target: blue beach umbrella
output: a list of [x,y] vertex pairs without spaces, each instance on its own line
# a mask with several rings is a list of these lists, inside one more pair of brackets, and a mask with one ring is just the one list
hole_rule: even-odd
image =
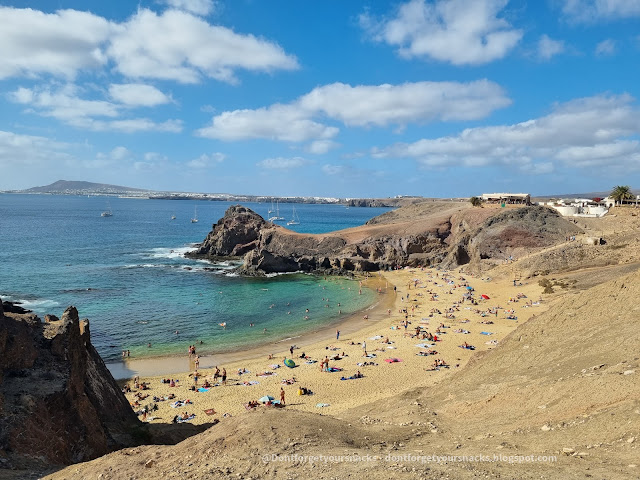
[[284,362],[284,365],[290,368],[294,368],[296,366],[295,362],[291,359],[289,359],[285,358],[283,364]]
[[265,395],[259,399],[259,402],[263,403],[267,403],[269,401],[273,401],[274,399],[274,397],[267,395]]

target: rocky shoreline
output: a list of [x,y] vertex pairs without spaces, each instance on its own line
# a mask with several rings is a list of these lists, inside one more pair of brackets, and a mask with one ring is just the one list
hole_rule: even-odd
[[268,221],[247,207],[236,205],[229,208],[196,250],[186,253],[188,257],[217,261],[230,259],[244,262],[237,272],[246,275],[263,275],[273,273],[307,272],[311,273],[348,275],[357,272],[371,272],[409,266],[414,267],[441,265],[448,268],[468,264],[478,265],[482,262],[498,263],[507,260],[518,250],[542,248],[552,245],[579,230],[551,209],[540,207],[526,207],[501,211],[492,208],[470,209],[466,203],[447,203],[437,204],[430,202],[408,206],[374,218],[364,226],[325,234],[300,234]]

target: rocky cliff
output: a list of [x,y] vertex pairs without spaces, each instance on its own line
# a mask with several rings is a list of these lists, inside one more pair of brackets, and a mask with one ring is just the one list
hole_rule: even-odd
[[89,323],[87,319],[80,320],[75,306],[67,308],[59,321],[55,316],[47,316],[48,322],[42,322],[34,313],[26,313],[7,302],[0,303],[0,467],[20,469],[73,463],[92,459],[124,446],[135,444],[134,437],[141,425],[118,386],[90,341]]
[[477,265],[488,260],[499,263],[516,253],[527,252],[554,244],[580,230],[552,210],[541,207],[526,207],[506,210],[469,208],[467,203],[441,202],[428,202],[421,204],[414,204],[387,213],[360,227],[320,235],[300,234],[266,221],[250,209],[238,205],[229,208],[197,250],[188,254],[193,257],[215,260],[225,257],[236,257],[244,260],[241,272],[245,274],[278,273],[299,271],[343,274],[352,271],[374,271],[406,266],[426,266],[440,264],[451,266],[473,263]]

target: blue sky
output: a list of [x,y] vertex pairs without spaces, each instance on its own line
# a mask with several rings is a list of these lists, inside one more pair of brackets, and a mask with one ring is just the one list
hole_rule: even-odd
[[135,2],[56,1],[0,2],[0,190],[49,184],[58,179],[95,181],[159,190],[306,196],[383,197],[398,195],[467,196],[493,191],[529,192],[535,195],[608,190],[618,183],[640,188],[640,0],[416,0],[408,1],[160,0]]

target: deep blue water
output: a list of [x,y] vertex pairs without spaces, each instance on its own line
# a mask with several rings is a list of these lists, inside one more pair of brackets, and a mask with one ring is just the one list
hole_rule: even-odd
[[[359,296],[357,281],[298,274],[264,278],[246,278],[227,274],[231,266],[227,264],[212,265],[206,262],[186,259],[181,255],[204,238],[231,203],[221,202],[148,200],[109,198],[113,217],[101,217],[101,212],[107,208],[107,198],[99,197],[0,194],[0,298],[20,302],[40,315],[50,313],[60,316],[68,305],[76,305],[81,316],[90,318],[92,341],[106,362],[120,358],[122,350],[130,350],[133,357],[184,353],[188,345],[203,340],[202,353],[227,351],[288,337],[335,321],[341,316],[360,310],[374,301],[374,294],[366,289]],[[289,227],[300,232],[319,233],[356,226],[388,210],[384,208],[346,208],[342,206],[295,204],[301,224]],[[265,218],[271,204],[245,203]],[[280,205],[280,215],[290,220],[292,204]],[[199,223],[191,223],[196,204]]]

